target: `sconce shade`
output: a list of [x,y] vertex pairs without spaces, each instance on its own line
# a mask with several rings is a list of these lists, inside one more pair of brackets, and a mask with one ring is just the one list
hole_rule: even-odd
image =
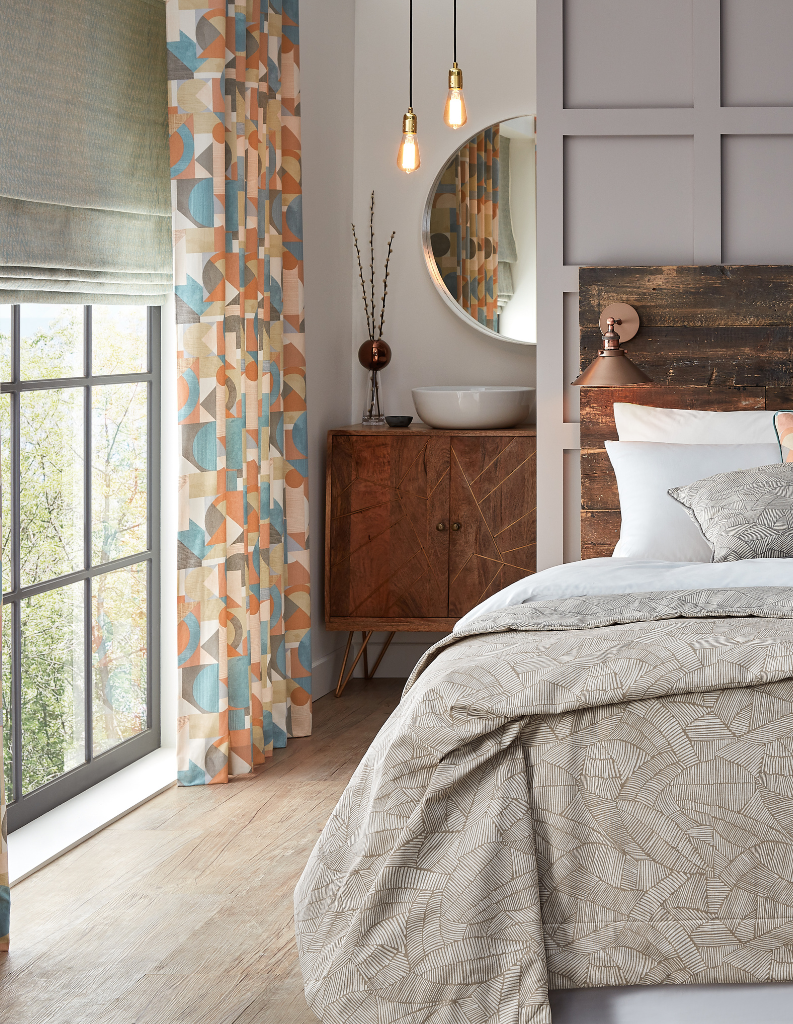
[[[571,383],[576,386],[616,387],[652,383],[652,379],[629,359],[620,345],[620,335],[615,332],[615,325],[623,325],[622,316],[626,318],[626,340],[635,336],[639,327],[639,318],[635,310],[627,304],[620,303],[607,306],[600,318],[605,317],[606,331],[603,335],[604,348],[599,351],[592,363]],[[616,319],[614,313],[620,313],[620,318]]]
[[588,386],[613,387],[652,383],[652,379],[627,357],[623,349],[617,349],[601,350],[598,355],[586,369],[572,383],[577,386]]

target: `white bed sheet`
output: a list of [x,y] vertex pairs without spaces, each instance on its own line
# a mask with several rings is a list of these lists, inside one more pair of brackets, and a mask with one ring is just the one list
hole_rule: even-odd
[[585,560],[556,566],[520,580],[481,603],[459,620],[455,629],[459,629],[481,614],[528,602],[592,595],[721,588],[793,585],[793,559],[756,559],[715,563],[669,562],[607,557]]
[[[550,993],[554,1024],[731,1024],[793,1024],[793,984],[739,986],[728,985],[635,987],[562,991]],[[616,558],[600,558],[559,565],[517,582],[477,606],[457,623],[457,629],[482,613],[521,603],[587,595],[754,586],[793,586],[793,559],[759,559],[720,563],[677,563]]]

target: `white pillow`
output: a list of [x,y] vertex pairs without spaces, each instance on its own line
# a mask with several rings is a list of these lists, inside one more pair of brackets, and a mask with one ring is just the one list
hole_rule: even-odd
[[617,478],[622,519],[620,539],[612,556],[680,562],[712,562],[712,550],[697,524],[691,519],[683,506],[667,494],[668,488],[683,486],[718,473],[781,463],[778,444],[672,444],[615,441],[605,441],[606,448]]
[[719,412],[695,410],[669,409],[614,402],[614,416],[619,440],[630,442],[655,442],[685,444],[740,444],[773,443],[776,439],[773,422],[774,410]]

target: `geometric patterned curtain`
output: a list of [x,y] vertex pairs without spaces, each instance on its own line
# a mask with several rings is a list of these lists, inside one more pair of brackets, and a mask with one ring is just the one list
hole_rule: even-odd
[[303,292],[298,13],[298,0],[249,0],[239,3],[166,0],[180,434],[178,605],[180,696],[178,730],[178,778],[181,785],[220,783],[251,770],[290,738],[311,734],[311,679],[307,450]]
[[432,250],[441,276],[447,289],[465,311],[480,323],[494,331],[498,331],[498,213],[499,191],[499,125],[495,124],[469,139],[447,165],[433,198],[430,223]]

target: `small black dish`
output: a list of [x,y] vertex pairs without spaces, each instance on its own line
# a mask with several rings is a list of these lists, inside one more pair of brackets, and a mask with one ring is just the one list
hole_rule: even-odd
[[413,416],[399,415],[385,416],[385,420],[389,427],[396,428],[404,428],[409,426],[413,419]]

